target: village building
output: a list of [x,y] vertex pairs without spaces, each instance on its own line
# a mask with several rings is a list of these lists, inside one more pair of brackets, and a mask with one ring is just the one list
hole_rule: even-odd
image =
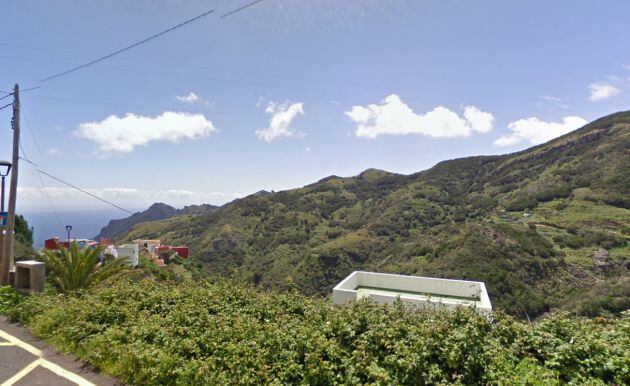
[[160,267],[165,267],[168,259],[177,256],[185,259],[189,258],[189,250],[188,246],[176,246],[162,245],[161,240],[155,239],[139,239],[135,240],[131,243],[123,244],[117,246],[107,239],[103,239],[99,242],[87,239],[74,239],[63,241],[58,237],[54,237],[44,241],[44,249],[51,250],[57,250],[61,247],[68,248],[72,242],[76,242],[80,248],[88,247],[92,248],[101,245],[105,247],[103,261],[106,254],[114,258],[129,258],[131,266],[135,267],[139,264],[140,256],[143,255]]
[[332,296],[333,304],[346,304],[362,298],[367,298],[380,303],[391,303],[399,299],[407,303],[422,307],[439,308],[471,307],[481,314],[489,314],[493,309],[484,283],[482,282],[434,278],[359,271],[355,271],[334,287]]

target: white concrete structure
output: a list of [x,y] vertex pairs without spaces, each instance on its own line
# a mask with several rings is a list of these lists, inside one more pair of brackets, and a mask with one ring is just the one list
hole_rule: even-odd
[[40,293],[44,290],[45,278],[45,263],[33,260],[21,261],[15,262],[15,271],[14,286],[18,292],[29,294]]
[[118,258],[129,258],[131,267],[136,267],[139,263],[139,248],[138,244],[124,244],[117,247],[116,248]]
[[437,308],[450,308],[463,306],[474,307],[478,313],[489,314],[492,310],[492,306],[483,282],[433,278],[359,271],[355,271],[333,288],[333,304],[346,304],[361,298],[365,297],[381,303],[392,303],[398,298],[404,301],[419,306]]
[[114,258],[118,258],[118,252],[115,246],[113,245],[107,245],[103,253],[106,254],[108,254],[114,257]]

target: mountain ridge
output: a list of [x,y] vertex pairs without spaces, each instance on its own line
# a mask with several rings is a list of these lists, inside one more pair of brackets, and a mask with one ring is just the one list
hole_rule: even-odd
[[[621,112],[593,121],[582,128],[540,145],[510,154],[469,157],[441,162],[426,170],[406,176],[370,168],[354,177],[331,176],[300,188],[239,199],[213,212],[191,218],[183,216],[142,224],[123,237],[156,236],[172,242],[189,244],[196,260],[205,266],[209,275],[228,276],[268,288],[285,289],[296,288],[307,294],[326,295],[341,278],[356,269],[485,281],[495,305],[517,316],[535,316],[555,307],[589,307],[578,297],[594,288],[611,288],[614,300],[604,296],[596,301],[628,304],[628,264],[630,167],[627,155],[630,138],[630,112]],[[593,258],[593,249],[604,248],[610,256],[604,271]]]
[[100,240],[101,238],[114,239],[132,230],[134,226],[143,222],[163,220],[178,215],[193,215],[207,213],[217,209],[218,207],[210,204],[194,205],[185,206],[183,209],[177,209],[164,203],[156,202],[143,211],[135,213],[128,217],[120,219],[114,219],[109,221],[108,225],[102,228],[99,234],[95,236],[95,240]]

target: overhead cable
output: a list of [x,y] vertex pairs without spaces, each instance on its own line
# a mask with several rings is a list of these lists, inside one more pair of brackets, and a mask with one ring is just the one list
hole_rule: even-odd
[[[62,72],[40,80],[40,82],[45,82],[60,77],[110,58],[124,52],[136,47],[186,25],[202,18],[214,12],[214,9],[213,9],[185,21],[133,44],[113,52],[109,54],[81,65],[74,67]],[[220,16],[220,19],[224,19],[263,1],[264,0],[256,0]]]
[[212,13],[215,10],[210,10],[176,25],[151,36],[138,42],[123,48],[115,51],[109,54],[81,65],[74,67],[70,69],[43,79],[39,82],[44,82],[60,77],[89,66],[107,59],[131,49],[143,44],[149,41],[157,38],[167,33],[184,26],[199,19]]
[[40,173],[38,171],[37,175],[43,192],[46,197],[49,204],[60,227],[63,228],[64,226],[63,222],[62,222],[58,213],[47,190],[47,188],[44,183],[43,179]]
[[28,131],[29,131],[36,146],[40,155],[44,155],[41,148],[39,142],[36,137],[34,131],[31,126],[27,116],[23,105],[19,106],[21,107],[20,111],[22,114],[27,125]]
[[34,166],[37,171],[42,174],[61,183],[81,192],[118,209],[128,213],[133,214],[133,212],[123,208],[113,203],[95,195],[70,183],[65,181],[46,172],[39,168],[39,166],[33,162],[25,158],[19,157],[22,159],[33,166]]
[[[38,86],[34,87],[28,88],[24,90],[20,90],[20,93],[24,93],[33,90],[41,88],[39,87],[41,86]],[[13,93],[15,92],[9,92],[11,93],[6,93],[8,94],[0,98],[0,100],[7,98],[15,94]]]
[[[45,185],[42,176],[38,171],[37,175],[40,182],[42,192],[47,199],[48,202],[57,221],[60,228],[63,228],[64,226],[56,209],[49,194]],[[19,142],[19,147],[24,157],[20,157],[24,160],[34,165],[34,164],[29,158],[23,147],[21,140]]]
[[241,11],[254,5],[263,1],[264,0],[256,0],[252,2],[238,8],[234,10],[224,14],[220,16],[220,19],[222,19],[230,16]]

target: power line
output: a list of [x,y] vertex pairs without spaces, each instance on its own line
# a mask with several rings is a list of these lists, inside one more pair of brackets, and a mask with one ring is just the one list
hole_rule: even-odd
[[234,10],[224,14],[220,16],[220,19],[222,19],[230,16],[241,11],[254,5],[263,1],[264,0],[256,0],[252,2],[238,8]]
[[19,157],[36,168],[37,172],[57,181],[70,187],[94,198],[98,200],[130,214],[134,214],[132,212],[104,199],[93,194],[72,184],[50,174],[40,169],[38,165],[31,161],[25,158]]
[[29,131],[36,146],[41,156],[43,153],[38,141],[31,126],[23,106],[22,104],[20,111],[25,119],[26,124]]
[[10,103],[8,104],[1,107],[0,106],[0,110],[4,109],[5,108],[13,105],[13,103]]
[[[37,175],[41,186],[41,189],[47,200],[52,210],[60,228],[63,228],[64,226],[56,209],[48,192],[40,173],[38,171]],[[20,139],[19,145],[20,149],[24,156],[22,159],[34,165],[35,164],[31,161],[26,153]]]
[[210,10],[176,25],[158,33],[151,36],[143,40],[121,49],[102,57],[81,65],[75,67],[65,71],[48,77],[39,81],[41,82],[45,82],[65,75],[89,66],[107,59],[126,51],[136,47],[161,36],[167,33],[184,26],[212,13],[215,10]]
[[[446,102],[460,102],[463,98],[470,99],[479,99],[496,101],[527,102],[535,102],[536,98],[512,95],[502,95],[496,94],[492,95],[475,93],[471,94],[440,92],[421,90],[407,87],[402,87],[397,84],[365,84],[340,82],[328,79],[321,79],[298,77],[292,77],[284,75],[256,72],[232,70],[187,64],[158,61],[151,61],[138,59],[133,62],[140,63],[159,64],[169,66],[175,66],[238,75],[239,79],[229,79],[176,72],[144,70],[114,66],[99,66],[99,69],[135,73],[146,75],[180,78],[204,79],[210,81],[253,86],[268,87],[326,94],[334,94],[354,96],[365,96],[377,98],[382,98],[385,92],[380,90],[388,89],[397,92],[405,92],[423,96],[423,98],[415,98],[416,101],[441,103]],[[299,86],[247,80],[243,80],[242,75],[250,77],[265,78],[277,78],[286,81],[296,81],[320,85],[328,85],[340,87],[344,89],[371,89],[376,91],[370,92],[351,92],[345,91],[331,92],[327,90],[315,89]],[[64,61],[18,57],[0,55],[0,59],[4,59],[40,63],[49,63],[75,65],[75,63]],[[514,104],[508,107],[521,110],[523,106]],[[415,101],[406,97],[405,101]]]
[[[24,93],[33,90],[41,88],[39,87],[41,86],[38,86],[34,87],[28,88],[24,90],[20,90],[21,93]],[[0,100],[7,98],[13,95],[14,93],[13,92],[9,93],[6,93],[8,94],[0,98]]]
[[46,197],[49,204],[52,210],[60,228],[64,228],[64,225],[60,218],[60,217],[52,201],[45,185],[42,177],[40,173],[38,171],[37,175],[43,192]]
[[32,90],[38,89],[41,87],[39,86],[33,86],[35,87],[26,88],[28,89],[20,90],[20,92],[21,94]]
[[51,178],[57,181],[73,188],[98,200],[108,204],[118,209],[126,212],[130,214],[133,214],[133,212],[123,208],[111,202],[101,198],[82,189],[72,184],[58,178],[38,168],[38,172]]
[[[63,76],[67,74],[81,69],[102,61],[129,50],[177,29],[204,17],[214,12],[214,10],[210,10],[176,25],[149,37],[143,40],[126,47],[113,52],[107,55],[84,64],[77,66],[65,71],[40,80],[40,82],[44,82]],[[226,13],[220,16],[220,20],[237,13],[263,1],[264,0],[256,0],[251,2],[232,11]]]
[[[522,111],[522,106],[515,103],[532,103],[536,100],[526,97],[476,94],[467,95],[457,93],[429,92],[396,86],[349,84],[321,80],[320,81],[294,78],[292,79],[321,84],[325,83],[339,86],[343,89],[336,91],[331,91],[323,89],[274,83],[263,81],[253,81],[240,79],[229,79],[200,75],[148,70],[140,70],[129,68],[106,66],[99,66],[100,69],[106,69],[152,76],[166,77],[180,79],[197,79],[212,82],[218,82],[246,87],[262,87],[320,94],[335,99],[341,97],[350,97],[371,98],[381,100],[387,94],[404,92],[413,93],[411,97],[404,96],[404,101],[408,103],[459,103],[465,99],[474,99],[481,103],[485,100],[499,102],[504,109],[510,109],[516,111]],[[46,60],[38,60],[18,58],[10,58],[13,59],[40,62],[51,62]],[[375,91],[346,90],[351,88],[372,89]],[[392,91],[381,91],[386,88],[394,89]],[[212,69],[206,67],[198,66],[200,68]]]
[[[34,97],[34,99],[55,101],[76,104],[74,103],[101,105],[106,106],[113,106],[131,108],[138,108],[149,109],[157,111],[162,111],[172,109],[172,106],[162,105],[132,104],[113,101],[90,100],[86,99],[50,97]],[[261,114],[247,114],[235,112],[223,111],[212,111],[208,113],[214,116],[227,116],[247,119],[259,121]],[[325,124],[331,125],[332,124],[338,125],[347,124],[347,122],[338,120],[320,120],[304,118],[299,118],[303,122]],[[176,111],[192,113],[200,113],[199,109],[181,108]]]

